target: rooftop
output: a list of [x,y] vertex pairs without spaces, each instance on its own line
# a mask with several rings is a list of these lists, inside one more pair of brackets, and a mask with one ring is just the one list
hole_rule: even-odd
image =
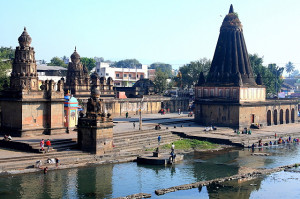
[[45,64],[41,64],[43,65],[37,65],[37,69],[38,71],[42,71],[57,70],[65,70],[65,71],[68,69],[60,66],[49,66]]

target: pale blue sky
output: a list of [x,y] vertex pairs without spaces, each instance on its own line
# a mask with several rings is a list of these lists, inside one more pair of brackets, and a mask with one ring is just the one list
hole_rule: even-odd
[[106,59],[117,60],[135,58],[144,64],[150,64],[158,61],[173,64],[174,69],[181,65],[204,57],[212,59],[219,33],[220,26],[232,3],[244,27],[244,34],[249,53],[257,53],[264,58],[266,64],[273,62],[283,67],[288,61],[293,61],[300,70],[300,0],[242,0],[143,0],[51,0],[46,1],[40,0],[1,0],[0,12],[1,34],[0,46],[10,46],[14,47],[18,45],[17,41],[25,25],[33,40],[31,45],[35,47],[36,59],[44,59],[48,61],[55,56],[69,56],[73,53],[75,44],[79,55],[88,57],[101,56]]

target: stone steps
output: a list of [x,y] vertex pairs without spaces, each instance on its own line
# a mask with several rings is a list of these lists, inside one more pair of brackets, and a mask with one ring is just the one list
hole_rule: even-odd
[[160,130],[162,131],[153,131],[145,133],[139,133],[130,135],[122,136],[115,137],[114,140],[115,143],[120,142],[122,142],[130,140],[134,140],[144,138],[150,137],[152,138],[156,137],[156,140],[159,135],[163,136],[171,134],[171,132],[169,131],[164,131]]

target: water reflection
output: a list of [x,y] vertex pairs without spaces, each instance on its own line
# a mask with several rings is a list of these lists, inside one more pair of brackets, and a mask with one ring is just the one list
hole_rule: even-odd
[[[175,186],[237,174],[242,167],[263,168],[267,168],[296,163],[300,156],[298,145],[291,144],[283,146],[266,148],[263,152],[271,155],[269,156],[251,156],[251,149],[242,150],[232,149],[223,151],[207,152],[196,152],[186,155],[184,161],[176,163],[175,165],[162,166],[158,165],[138,165],[134,162],[114,165],[110,164],[91,167],[73,169],[49,171],[47,175],[41,173],[27,174],[10,177],[0,177],[0,198],[106,198],[110,198],[124,196],[140,192],[151,193],[153,198],[199,198],[199,194],[203,198],[230,198],[247,198],[252,197],[252,194],[263,187],[264,183],[259,179],[250,181],[233,183],[229,182],[222,187],[217,188],[214,186],[203,187],[200,189],[186,190],[167,194],[163,196],[155,196],[154,190]],[[254,153],[259,152],[256,149]],[[250,184],[256,184],[255,186]]]

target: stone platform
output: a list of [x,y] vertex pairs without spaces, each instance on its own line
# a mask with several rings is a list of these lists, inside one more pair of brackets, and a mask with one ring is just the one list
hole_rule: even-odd
[[[150,155],[146,155],[137,157],[137,162],[142,164],[159,165],[163,165],[172,164],[172,162],[170,162],[170,154],[168,153],[163,153],[158,156],[160,157],[154,157]],[[176,155],[175,161],[174,163],[178,162],[183,160],[184,156],[185,155],[177,154]]]

